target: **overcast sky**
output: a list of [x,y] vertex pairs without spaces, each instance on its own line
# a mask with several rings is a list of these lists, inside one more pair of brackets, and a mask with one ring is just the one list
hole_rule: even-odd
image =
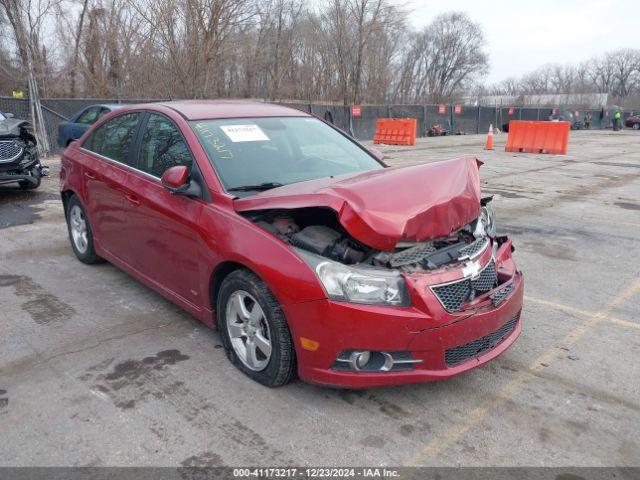
[[640,48],[640,0],[537,0],[533,1],[513,0],[391,0],[397,4],[405,4],[412,13],[409,17],[414,27],[419,28],[425,26],[438,14],[453,10],[464,11],[475,21],[482,25],[487,41],[487,48],[490,58],[490,71],[486,81],[493,83],[511,76],[518,76],[546,63],[578,63],[596,54],[622,47]]

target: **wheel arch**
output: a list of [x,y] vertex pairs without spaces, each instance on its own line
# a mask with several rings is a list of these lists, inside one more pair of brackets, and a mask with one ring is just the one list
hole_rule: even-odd
[[214,319],[216,316],[217,304],[217,300],[220,289],[226,277],[233,272],[239,270],[247,270],[261,278],[256,272],[244,264],[236,261],[223,261],[212,271],[209,283],[209,291],[212,308],[214,315]]
[[[211,301],[214,307],[213,317],[227,355],[231,362],[252,379],[270,387],[280,386],[288,383],[297,371],[298,346],[295,340],[296,336],[293,329],[281,304],[275,293],[261,275],[244,263],[238,261],[226,260],[216,266],[211,275],[210,284]],[[275,357],[280,358],[280,362],[272,362],[270,358],[266,367],[258,371],[250,371],[247,366],[242,366],[240,357],[231,343],[225,328],[221,328],[216,318],[218,298],[222,286],[226,278],[236,272],[247,272],[259,280],[259,287],[264,292],[265,288],[271,299],[265,303],[259,302],[258,297],[254,298],[264,312],[265,319],[271,330],[271,337],[272,344],[281,353]],[[273,343],[274,337],[279,332],[287,339],[286,343]],[[271,310],[274,317],[267,321],[269,314]],[[273,307],[277,307],[277,314],[272,311]],[[267,372],[266,378],[263,372]]]
[[74,190],[69,188],[62,191],[61,192],[61,197],[63,205],[65,216],[67,211],[68,203],[71,197],[75,195],[80,200],[80,196]]

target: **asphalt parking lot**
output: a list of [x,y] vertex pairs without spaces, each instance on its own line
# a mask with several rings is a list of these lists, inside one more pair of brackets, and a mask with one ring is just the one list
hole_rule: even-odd
[[451,380],[435,383],[361,391],[333,390],[296,382],[276,390],[267,389],[245,377],[226,360],[217,334],[112,265],[87,266],[77,261],[70,248],[57,188],[58,159],[48,160],[53,172],[38,191],[25,192],[8,188],[0,189],[0,400],[0,465],[273,465],[640,466],[640,172],[640,136],[639,132],[572,131],[568,156],[503,153],[504,136],[496,136],[496,151],[483,151],[484,136],[466,136],[420,139],[416,147],[383,147],[389,164],[402,165],[472,154],[486,162],[481,171],[484,194],[493,194],[499,230],[514,237],[516,261],[525,273],[526,285],[522,336],[497,360]]

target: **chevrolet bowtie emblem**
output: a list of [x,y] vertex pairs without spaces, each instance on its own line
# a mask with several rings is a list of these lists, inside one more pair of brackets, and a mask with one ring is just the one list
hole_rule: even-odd
[[469,262],[463,267],[462,271],[465,278],[469,276],[470,276],[473,281],[479,277],[481,268],[479,263],[477,262]]

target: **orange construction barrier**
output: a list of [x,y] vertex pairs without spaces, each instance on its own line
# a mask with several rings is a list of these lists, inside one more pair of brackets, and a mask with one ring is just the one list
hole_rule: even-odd
[[537,153],[556,154],[566,154],[567,150],[570,127],[570,122],[534,121],[510,121],[507,140],[504,151],[511,152]]
[[413,118],[399,119],[387,119],[383,118],[376,120],[376,129],[374,137],[374,144],[402,145],[406,145],[410,146],[415,145],[417,125],[417,119]]

